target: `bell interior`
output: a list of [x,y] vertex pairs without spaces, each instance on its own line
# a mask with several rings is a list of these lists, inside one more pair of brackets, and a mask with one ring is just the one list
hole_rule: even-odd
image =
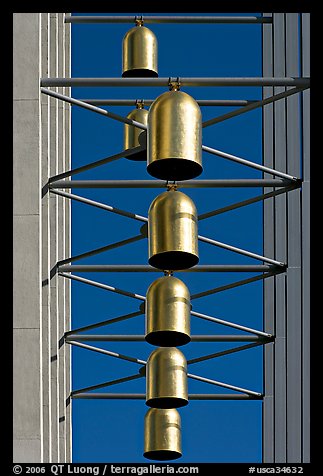
[[150,265],[158,269],[165,270],[175,270],[186,269],[190,268],[194,266],[199,262],[199,258],[194,254],[182,251],[167,251],[165,252],[159,253],[152,256],[148,260]]
[[176,347],[184,345],[191,341],[191,337],[185,333],[174,331],[167,330],[163,331],[159,331],[151,332],[145,336],[145,340],[149,343],[156,346],[165,347]]
[[188,400],[184,399],[185,398],[173,397],[156,397],[154,398],[150,398],[150,399],[146,401],[146,405],[155,408],[167,409],[178,408],[185,406],[188,404]]
[[142,151],[137,152],[126,157],[126,159],[134,161],[146,161],[147,159],[147,152],[146,150],[142,150]]
[[203,167],[199,163],[189,160],[182,158],[165,158],[154,161],[147,165],[147,169],[148,173],[154,177],[164,180],[185,180],[192,179],[200,175],[203,171]]
[[176,459],[182,456],[183,455],[179,452],[170,450],[150,450],[152,451],[148,451],[144,452],[143,456],[149,459],[156,460],[160,460],[162,461]]
[[143,69],[138,68],[137,69],[133,69],[127,70],[122,73],[122,77],[158,77],[158,73],[155,71],[149,69],[141,68]]

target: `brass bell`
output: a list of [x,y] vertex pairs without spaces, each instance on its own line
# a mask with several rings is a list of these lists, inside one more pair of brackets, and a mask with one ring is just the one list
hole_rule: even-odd
[[146,333],[145,340],[151,344],[159,346],[180,346],[186,344],[191,341],[190,334],[190,294],[186,285],[178,278],[171,276],[164,276],[154,281],[149,287],[146,296]]
[[145,416],[144,427],[144,451],[143,456],[149,459],[156,460],[169,460],[176,459],[182,456],[181,445],[181,419],[177,410],[173,408],[171,409],[162,409],[150,408]]
[[189,94],[180,91],[175,87],[171,90],[160,95],[152,104],[149,110],[148,121],[147,148],[147,170],[149,174],[157,178],[167,180],[185,180],[194,178],[201,174],[203,170],[202,165],[202,133],[201,112],[198,104]]
[[157,39],[155,35],[151,30],[144,26],[142,20],[136,20],[136,26],[130,29],[125,35],[123,39],[122,58],[123,70],[122,77],[158,77],[157,62]]
[[151,407],[156,408],[176,408],[184,406],[188,404],[187,378],[187,365],[185,357],[181,351],[175,347],[160,347],[152,352],[148,359],[146,367],[146,404]]
[[189,268],[197,264],[199,260],[198,253],[198,238],[197,221],[198,221],[196,208],[191,198],[179,191],[171,190],[162,193],[155,198],[149,207],[148,218],[148,234],[149,264],[156,268],[164,270],[176,270]]
[[[137,147],[141,145],[145,147],[145,143],[139,138],[144,133],[146,138],[145,131],[137,127],[125,124],[124,129],[124,150],[132,148]],[[148,110],[144,108],[143,101],[136,101],[136,109],[132,110],[127,116],[128,118],[147,125],[148,117]],[[125,158],[132,160],[137,161],[146,161],[147,157],[146,147],[145,150],[140,151]]]

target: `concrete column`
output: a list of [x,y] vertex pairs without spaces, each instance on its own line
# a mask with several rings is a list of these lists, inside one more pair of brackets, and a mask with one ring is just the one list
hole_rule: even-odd
[[69,348],[60,347],[59,341],[70,324],[70,288],[56,276],[55,267],[56,261],[70,254],[70,207],[48,194],[46,184],[50,175],[70,168],[70,110],[53,99],[39,93],[39,78],[49,76],[70,76],[70,25],[64,24],[64,13],[14,13],[13,18],[13,131],[13,245],[14,249],[13,270],[14,299],[13,332],[14,359],[13,370],[13,408],[14,412],[13,431],[13,462],[71,462],[71,429],[70,406],[65,405],[69,394],[70,370]]

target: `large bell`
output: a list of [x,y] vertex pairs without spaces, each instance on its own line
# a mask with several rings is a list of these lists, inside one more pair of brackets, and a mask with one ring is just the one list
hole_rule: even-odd
[[154,267],[163,270],[176,270],[189,268],[197,264],[199,260],[198,253],[198,247],[197,212],[194,203],[190,197],[179,191],[170,190],[159,195],[154,199],[149,208],[148,217],[148,234],[149,264]]
[[[125,124],[124,129],[124,150],[132,148],[137,147],[141,145],[145,146],[144,142],[139,138],[144,133],[146,138],[145,131],[137,127]],[[147,125],[148,117],[148,110],[143,108],[143,102],[137,102],[136,109],[132,110],[127,116],[128,118]],[[146,161],[147,157],[147,153],[146,149],[127,157],[127,159],[138,161]]]
[[160,347],[152,352],[148,359],[146,367],[146,404],[151,407],[156,408],[176,408],[184,406],[188,404],[187,380],[187,365],[185,357],[181,351],[175,347]]
[[144,427],[144,451],[143,456],[149,459],[156,460],[169,460],[176,459],[182,456],[181,445],[181,419],[177,409],[162,409],[150,408],[145,416]]
[[145,340],[151,344],[159,346],[180,346],[186,344],[191,341],[190,334],[190,294],[186,285],[179,279],[172,276],[164,276],[154,281],[149,287],[146,296],[146,333]]
[[158,77],[157,62],[157,39],[154,33],[149,29],[144,26],[142,21],[137,21],[135,26],[126,33],[123,39],[122,58],[123,60],[122,77]]
[[147,150],[147,170],[149,174],[160,179],[169,180],[185,180],[194,178],[201,174],[202,170],[202,135],[201,112],[198,104],[191,96],[175,88],[159,96],[152,104],[149,110],[148,121]]

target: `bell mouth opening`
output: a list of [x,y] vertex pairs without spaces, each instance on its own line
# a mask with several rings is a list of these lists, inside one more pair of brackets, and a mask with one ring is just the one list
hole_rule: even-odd
[[199,261],[199,257],[191,253],[186,252],[182,251],[167,251],[156,254],[150,257],[148,261],[150,265],[158,269],[163,270],[176,270],[187,269],[192,267],[196,265]]
[[186,334],[181,332],[173,331],[159,331],[151,332],[145,336],[145,340],[149,343],[156,346],[165,347],[176,347],[184,345],[191,341],[191,337]]
[[200,175],[203,171],[203,167],[199,163],[189,160],[182,158],[165,158],[154,161],[147,165],[147,169],[148,173],[154,177],[164,180],[177,180],[179,181],[192,179]]
[[146,161],[147,159],[147,152],[146,150],[142,150],[142,151],[137,152],[126,157],[125,158],[132,161]]
[[127,70],[122,73],[122,77],[158,77],[158,73],[156,71],[144,68],[136,68],[138,69],[133,69]]
[[179,408],[187,405],[189,401],[183,398],[175,397],[157,397],[155,398],[150,398],[150,399],[146,401],[146,405],[151,407],[153,408],[168,409]]
[[183,455],[180,452],[171,450],[150,450],[152,451],[147,451],[143,453],[143,456],[147,458],[147,459],[164,461],[167,460],[171,460],[180,458]]

